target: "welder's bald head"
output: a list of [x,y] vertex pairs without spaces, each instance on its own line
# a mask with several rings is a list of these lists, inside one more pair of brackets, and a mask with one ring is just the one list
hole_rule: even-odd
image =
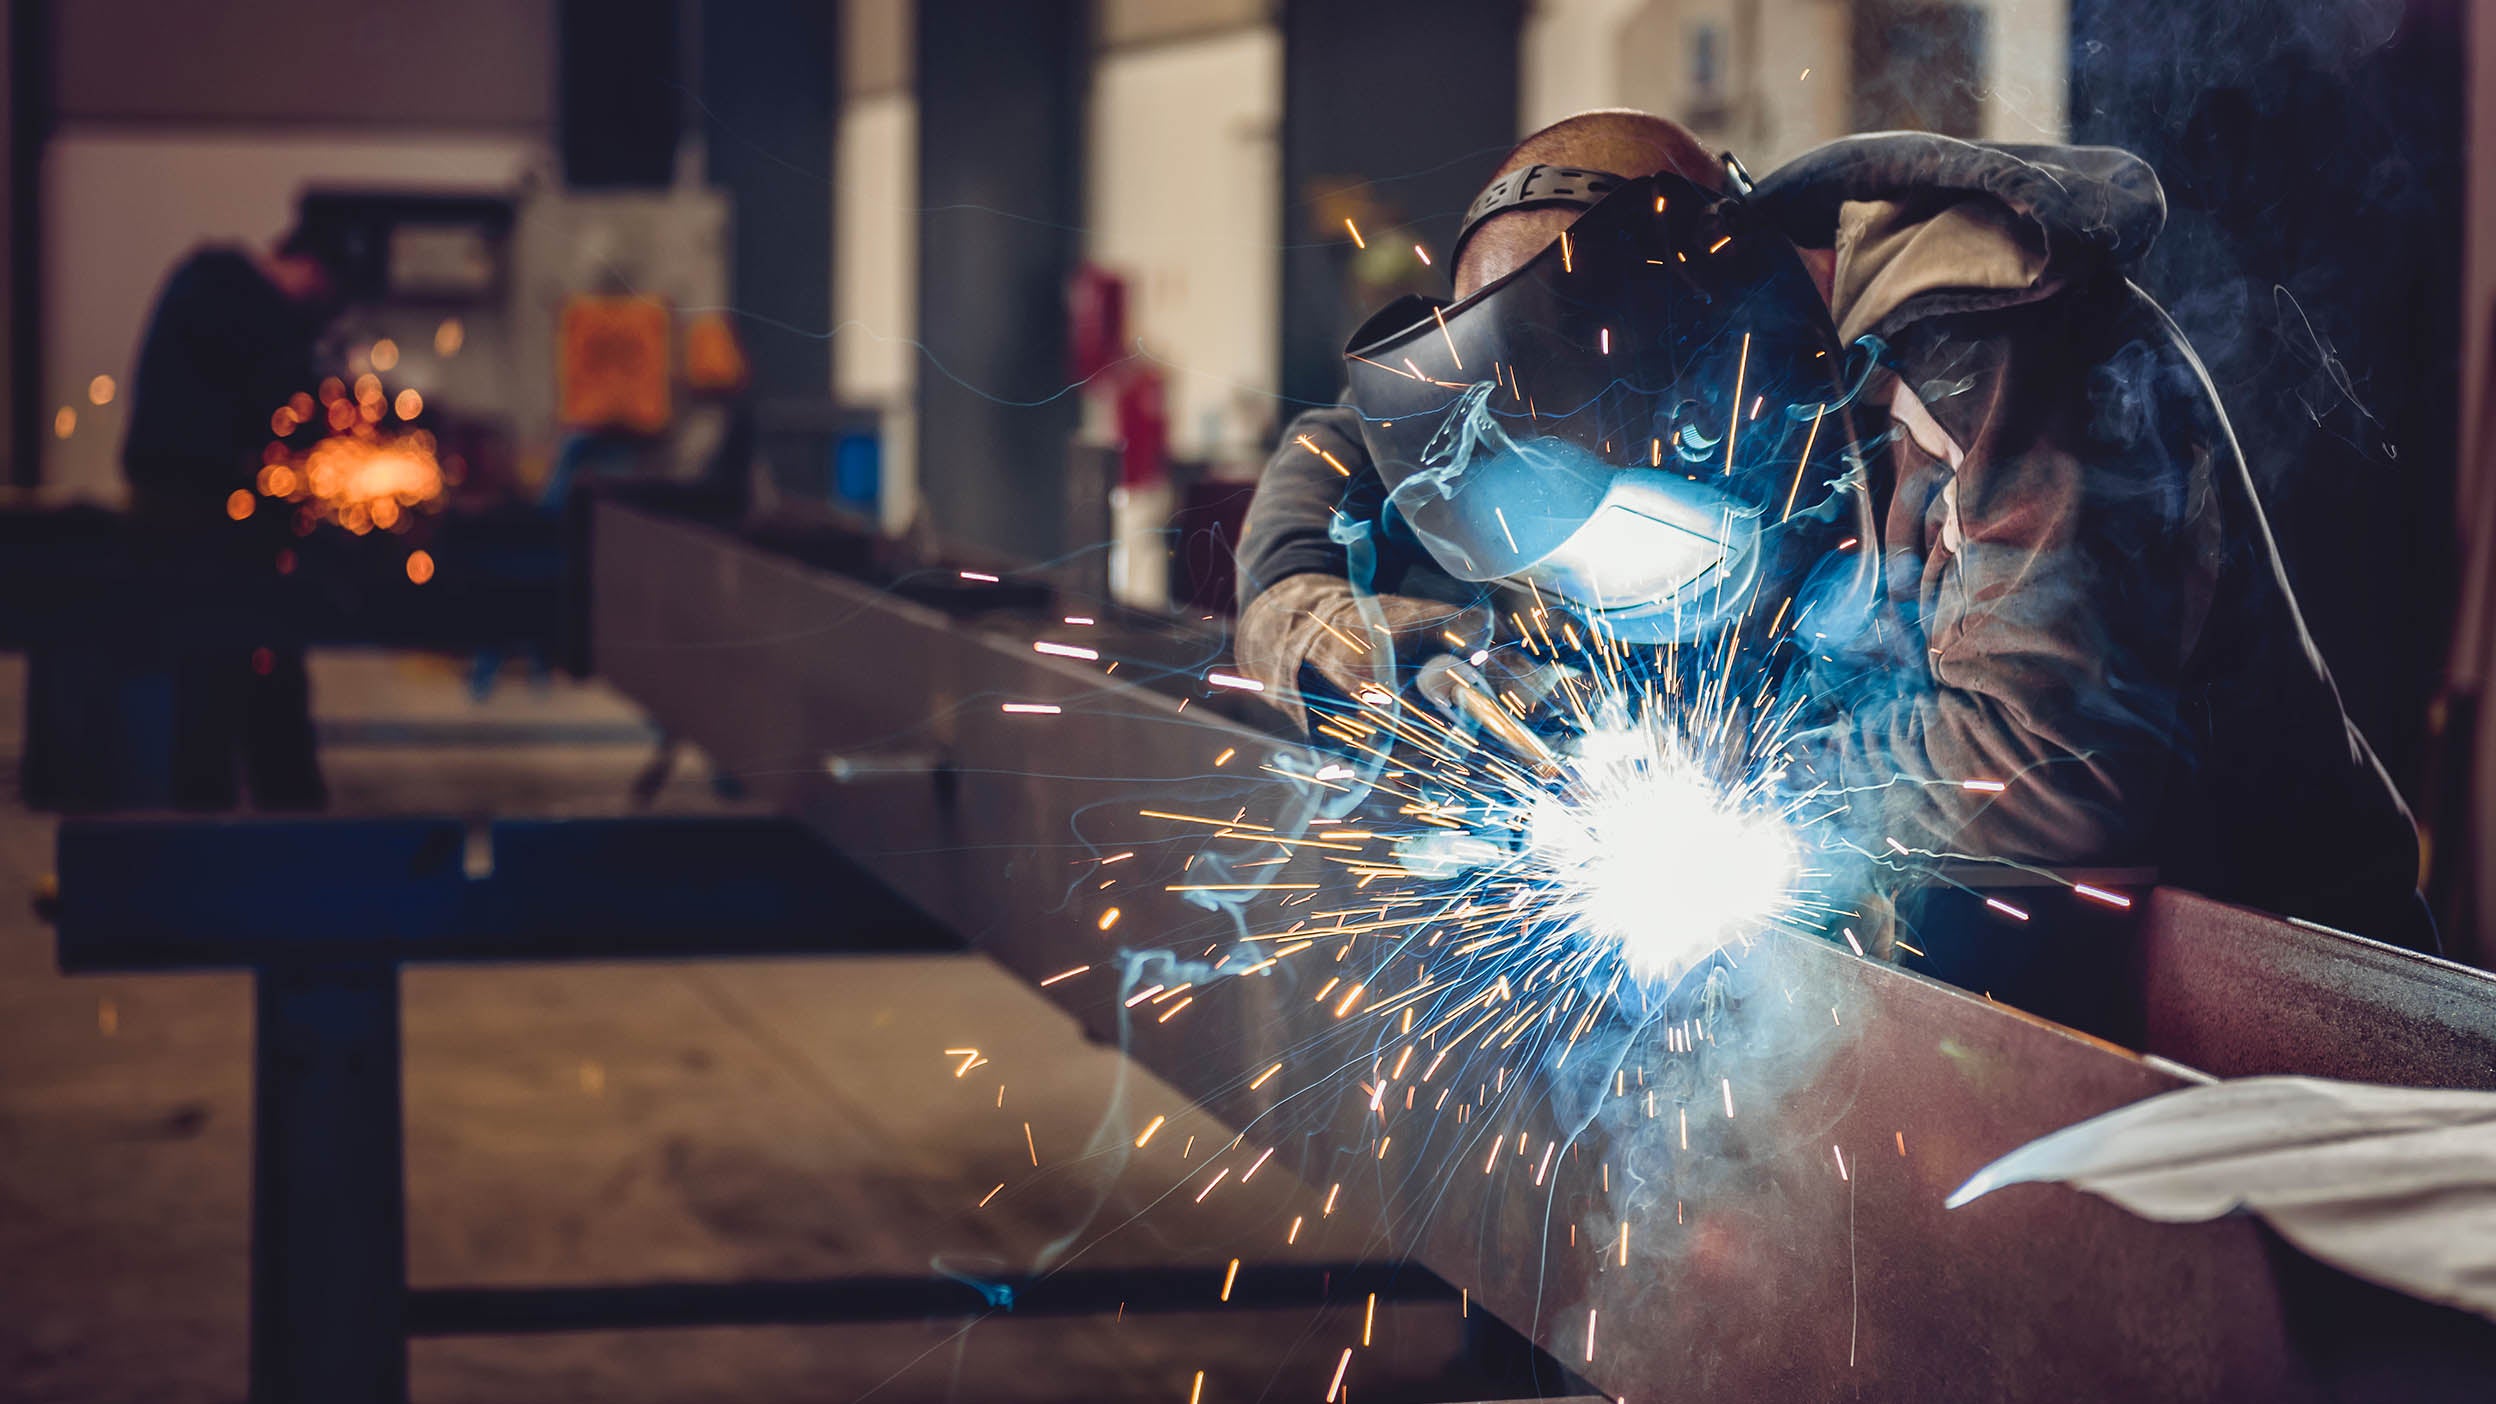
[[[1604,171],[1632,179],[1666,171],[1709,189],[1723,189],[1726,177],[1721,163],[1693,133],[1679,123],[1631,109],[1603,109],[1574,115],[1528,136],[1511,151],[1493,178],[1539,163]],[[1581,213],[1569,208],[1543,207],[1505,211],[1483,222],[1466,241],[1454,272],[1454,295],[1460,299],[1529,262]]]

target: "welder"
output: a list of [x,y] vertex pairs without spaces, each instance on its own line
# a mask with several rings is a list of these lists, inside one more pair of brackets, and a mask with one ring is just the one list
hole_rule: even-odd
[[[2420,949],[2436,943],[2416,887],[2418,841],[2408,810],[2352,723],[2306,631],[2222,407],[2181,332],[2125,275],[2164,225],[2164,196],[2148,165],[2116,149],[1978,144],[1919,132],[1861,135],[1819,147],[1758,181],[1677,124],[1638,112],[1584,113],[1525,139],[1470,208],[1452,256],[1455,301],[1391,306],[1353,336],[1346,401],[1293,422],[1262,476],[1240,551],[1239,661],[1287,712],[1445,677],[1439,654],[1479,659],[1494,633],[1490,591],[1522,582],[1629,643],[1706,638],[1727,596],[1857,589],[1867,601],[1857,626],[1832,609],[1817,622],[1803,680],[1816,709],[1794,750],[1822,780],[1851,794],[1864,841],[2060,868],[2155,868],[2162,882]],[[1768,447],[1739,439],[1768,433],[1794,486],[1769,492]],[[1685,386],[1642,380],[1689,369]]]
[[[265,250],[213,245],[195,250],[171,272],[159,293],[140,349],[121,459],[131,487],[133,526],[154,551],[179,562],[196,589],[241,603],[293,558],[283,513],[255,510],[252,489],[277,409],[314,386],[316,344],[338,311],[358,257],[357,230],[310,220]],[[254,636],[246,613],[243,638],[172,642],[171,801],[181,809],[234,808],[246,787],[255,807],[269,810],[315,810],[326,800],[315,744],[305,654],[273,620],[265,638]]]

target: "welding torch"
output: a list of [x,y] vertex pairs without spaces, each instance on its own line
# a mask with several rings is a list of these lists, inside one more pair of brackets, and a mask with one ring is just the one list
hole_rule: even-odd
[[1421,695],[1451,719],[1468,723],[1527,768],[1537,780],[1549,781],[1560,777],[1564,758],[1504,704],[1490,682],[1476,666],[1451,655],[1439,655],[1423,665],[1414,683]]

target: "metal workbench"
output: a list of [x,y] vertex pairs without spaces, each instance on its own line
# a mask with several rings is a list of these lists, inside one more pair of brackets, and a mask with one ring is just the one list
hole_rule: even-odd
[[[2031,944],[2027,981],[1971,991],[1804,938],[1770,938],[1755,952],[1825,1025],[1741,1117],[1710,1120],[1698,1153],[1662,1154],[1662,1122],[1552,1087],[1495,1129],[1563,1149],[1556,1163],[1481,1155],[1486,1127],[1399,1119],[1390,1153],[1362,1096],[1315,1113],[1277,1097],[1308,1082],[1250,1085],[1260,1068],[1341,1038],[1329,1012],[1282,979],[1214,980],[1177,1023],[1133,1017],[1107,975],[1051,983],[1046,994],[1295,1169],[1376,1223],[1379,1254],[1417,1258],[1614,1396],[1747,1399],[2483,1399],[2496,1372],[2496,1326],[2367,1285],[2304,1259],[2252,1219],[2156,1225],[2065,1187],[2022,1186],[1946,1212],[1943,1198],[1981,1165],[2039,1135],[2202,1077],[2289,1072],[2407,1084],[2496,1088],[2496,976],[2159,888],[2122,914],[2047,905],[1999,941]],[[609,502],[594,523],[592,619],[595,666],[653,715],[991,958],[1034,982],[1083,964],[1111,972],[1138,950],[1203,946],[1219,918],[1150,882],[1122,888],[1123,921],[1106,934],[1069,885],[1090,859],[1119,849],[1176,858],[1187,840],[1136,810],[1188,801],[1254,803],[1254,789],[1209,759],[1227,747],[1256,757],[1294,746],[1250,712],[1189,685],[1220,657],[1218,636],[1161,620],[1091,638],[1136,684],[1030,649],[1058,614],[1010,593],[919,602],[740,533]],[[1669,1052],[1643,1043],[1607,1051],[1621,1069],[1664,1066]],[[1640,1248],[1623,1267],[1610,1236],[1625,1221]],[[1002,713],[1006,700],[1061,706],[1047,718]]]

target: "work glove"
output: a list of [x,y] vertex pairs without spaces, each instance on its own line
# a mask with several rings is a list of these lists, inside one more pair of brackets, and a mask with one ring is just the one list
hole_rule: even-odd
[[1235,644],[1240,668],[1265,686],[1262,696],[1307,731],[1312,722],[1308,708],[1311,690],[1341,701],[1361,701],[1369,693],[1399,694],[1411,681],[1421,663],[1438,654],[1466,656],[1489,645],[1493,622],[1489,609],[1402,595],[1375,595],[1367,599],[1382,627],[1373,629],[1362,598],[1346,580],[1319,574],[1288,576],[1259,595],[1240,616]]

